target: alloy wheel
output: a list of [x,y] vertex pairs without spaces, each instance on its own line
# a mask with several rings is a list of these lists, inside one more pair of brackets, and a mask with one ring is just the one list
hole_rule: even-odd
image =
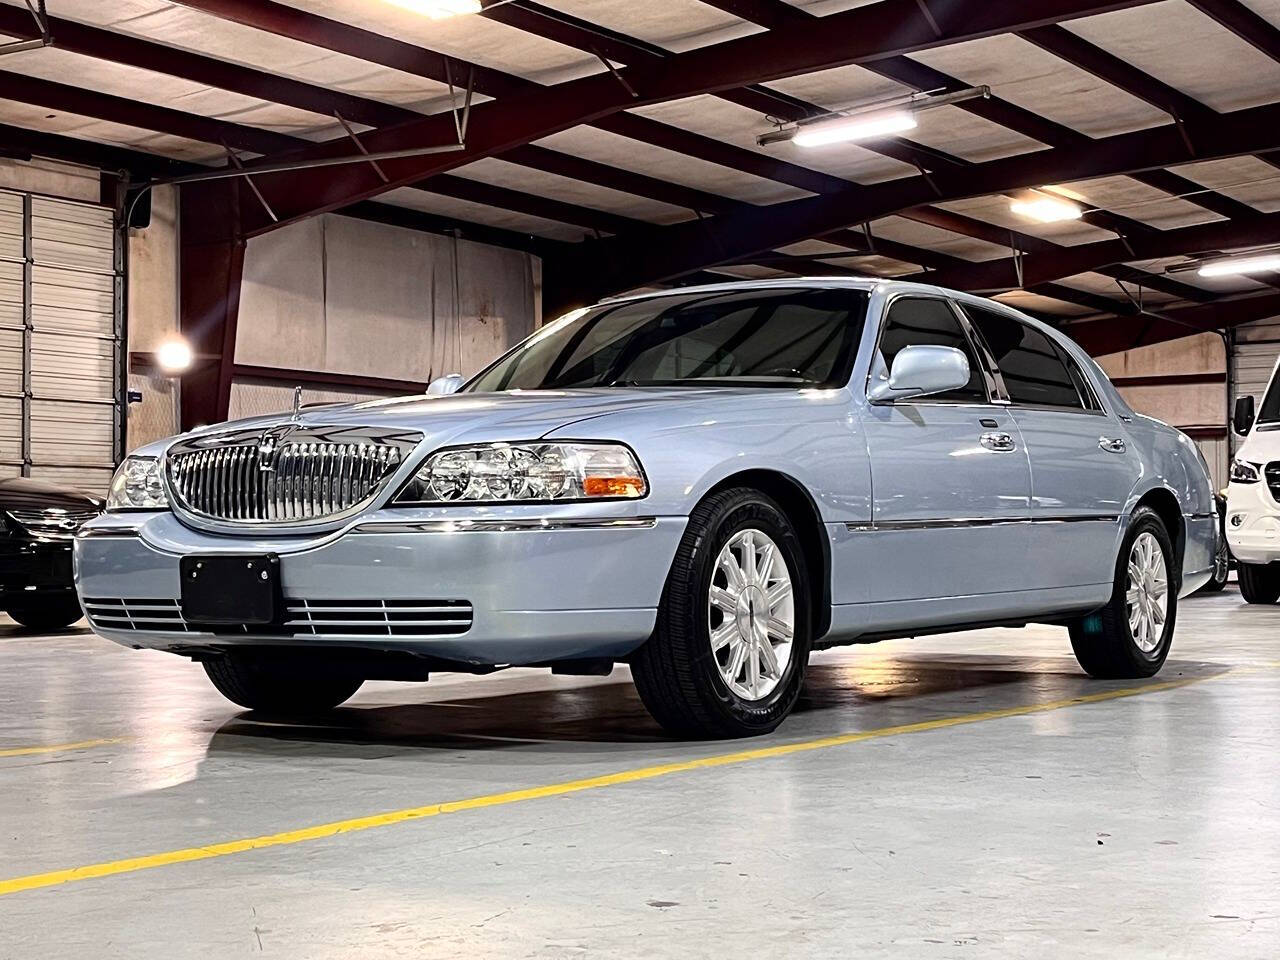
[[708,621],[711,649],[722,679],[733,693],[745,701],[759,701],[770,695],[780,683],[790,662],[794,642],[795,610],[791,575],[776,543],[759,529],[744,529],[732,536],[717,557],[708,598]]

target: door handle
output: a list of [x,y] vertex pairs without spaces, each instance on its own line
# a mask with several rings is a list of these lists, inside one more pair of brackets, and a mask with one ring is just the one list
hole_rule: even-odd
[[980,442],[984,448],[997,452],[1006,452],[1013,451],[1016,446],[1013,438],[1010,434],[1002,432],[991,432],[980,435]]
[[1126,444],[1123,438],[1109,438],[1104,436],[1099,438],[1098,444],[1101,449],[1108,452],[1119,454],[1125,453],[1127,448]]

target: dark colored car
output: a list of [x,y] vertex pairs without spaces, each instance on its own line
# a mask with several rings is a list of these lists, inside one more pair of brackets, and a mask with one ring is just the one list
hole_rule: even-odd
[[74,588],[72,572],[72,550],[74,534],[82,524],[102,512],[103,501],[83,493],[28,478],[0,479],[0,512],[4,519],[3,533],[0,537],[0,607],[20,624],[36,630],[60,629],[77,621],[82,614]]

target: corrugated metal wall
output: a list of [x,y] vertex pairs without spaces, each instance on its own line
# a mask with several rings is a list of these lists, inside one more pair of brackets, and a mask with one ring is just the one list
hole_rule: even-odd
[[119,353],[123,276],[112,212],[101,206],[0,190],[0,475],[29,475],[96,492],[105,491],[119,455]]

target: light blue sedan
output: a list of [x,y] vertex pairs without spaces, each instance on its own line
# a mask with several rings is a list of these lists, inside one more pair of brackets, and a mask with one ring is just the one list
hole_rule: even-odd
[[1132,412],[1090,357],[1055,330],[993,301],[907,283],[825,279],[723,284],[611,300],[549,324],[469,381],[442,377],[427,396],[330,406],[205,428],[137,451],[117,471],[107,514],[87,526],[76,542],[77,589],[94,631],[125,646],[166,650],[201,661],[217,689],[240,706],[300,716],[344,702],[367,679],[425,680],[433,670],[484,672],[512,665],[549,667],[559,674],[603,674],[625,661],[651,714],[677,736],[728,737],[772,731],[796,704],[810,652],[843,644],[996,625],[1065,624],[1081,667],[1098,678],[1153,676],[1168,656],[1179,602],[1211,576],[1217,533],[1210,477],[1195,444],[1177,430]]

